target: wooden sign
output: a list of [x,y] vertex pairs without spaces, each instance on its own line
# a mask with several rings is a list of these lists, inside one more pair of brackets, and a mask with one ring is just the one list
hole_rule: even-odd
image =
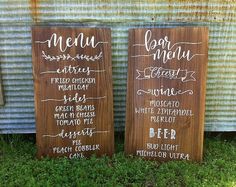
[[131,29],[129,32],[129,51],[127,101],[125,149],[126,154],[130,154],[149,159],[155,159],[160,161],[177,160],[191,160],[202,161],[203,143],[204,121],[206,79],[208,55],[208,29],[204,27],[178,27],[180,28],[148,29]]
[[69,158],[79,158],[88,157],[93,154],[98,156],[105,155],[111,156],[114,151],[113,101],[112,84],[111,49],[111,33],[110,29],[98,28],[81,28],[59,27],[36,27],[32,27],[32,40],[33,46],[32,50],[33,56],[33,66],[35,97],[36,129],[37,137],[38,157],[46,156],[53,157],[65,156]]
[[1,82],[1,78],[0,80],[0,105],[4,105],[3,94]]
[[3,92],[2,82],[1,77],[1,73],[0,76],[0,106],[4,105]]

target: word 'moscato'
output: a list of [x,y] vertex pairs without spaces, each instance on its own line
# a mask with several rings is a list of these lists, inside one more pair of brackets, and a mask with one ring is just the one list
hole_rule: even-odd
[[149,159],[154,159],[162,161],[173,160],[191,160],[202,161],[204,121],[206,76],[208,53],[208,29],[204,27],[178,27],[180,28],[146,29],[131,29],[129,32],[129,50],[127,94],[125,151],[129,156],[130,154]]
[[38,157],[47,156],[54,157],[65,156],[69,158],[79,158],[88,157],[93,154],[99,155],[112,155],[114,151],[114,136],[113,113],[112,77],[111,58],[111,33],[110,29],[98,28],[82,28],[60,27],[36,27],[32,27],[32,38],[33,46],[32,50],[33,56],[33,68],[35,95],[36,117],[36,129],[37,137]]

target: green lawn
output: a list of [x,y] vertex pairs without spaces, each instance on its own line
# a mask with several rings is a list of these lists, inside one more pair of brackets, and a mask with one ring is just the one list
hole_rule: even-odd
[[34,136],[28,136],[24,135],[12,136],[0,136],[0,186],[17,186],[21,187],[26,186],[166,186],[226,186],[236,186],[236,142],[235,138],[225,140],[221,137],[209,137],[205,138],[204,149],[204,161],[202,164],[183,162],[185,161],[174,161],[161,164],[157,162],[146,161],[135,158],[126,158],[123,154],[123,142],[119,141],[116,145],[116,153],[112,159],[106,157],[75,160],[62,159],[45,159],[38,161],[35,157],[36,148]]

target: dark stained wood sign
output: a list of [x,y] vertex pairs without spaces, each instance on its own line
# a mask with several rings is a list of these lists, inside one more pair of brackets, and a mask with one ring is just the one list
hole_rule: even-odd
[[0,106],[4,105],[3,92],[2,82],[1,77],[1,72],[0,75]]
[[1,82],[1,78],[0,80],[0,105],[3,105],[4,103],[3,98],[3,94]]
[[189,160],[202,161],[203,143],[205,100],[206,79],[208,55],[208,29],[204,27],[178,27],[180,28],[146,29],[131,29],[129,32],[129,51],[128,72],[126,125],[125,148],[126,154],[130,154],[149,159],[162,161],[175,160]]
[[32,28],[32,44],[34,85],[35,93],[35,103],[37,144],[38,150],[37,155],[39,158],[43,156],[55,157],[64,156],[70,158],[79,158],[88,157],[93,154],[98,156],[105,155],[111,156],[114,151],[113,101],[112,84],[111,49],[111,33],[110,29],[100,28],[81,28],[59,27],[42,27],[36,26]]

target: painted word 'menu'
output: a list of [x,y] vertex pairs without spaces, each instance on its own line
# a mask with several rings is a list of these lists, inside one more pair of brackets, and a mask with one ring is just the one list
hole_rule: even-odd
[[186,50],[181,46],[184,45],[199,45],[203,43],[201,42],[191,42],[183,41],[175,43],[172,44],[168,37],[168,36],[158,39],[153,38],[151,30],[147,30],[144,37],[144,44],[135,44],[132,46],[144,46],[148,54],[143,54],[132,56],[133,57],[139,57],[152,56],[154,61],[155,60],[161,60],[164,64],[168,61],[174,59],[180,60],[183,59],[187,59],[185,60],[190,61],[196,56],[203,55],[205,54],[193,54],[190,49]]
[[65,52],[68,48],[70,48],[74,46],[76,47],[78,46],[82,48],[89,47],[95,48],[100,44],[104,44],[109,42],[103,41],[95,41],[95,36],[87,37],[84,36],[84,33],[79,33],[76,38],[68,37],[64,38],[61,36],[57,36],[57,34],[55,33],[53,33],[50,38],[50,39],[43,41],[35,41],[35,43],[39,43],[42,44],[46,43],[48,48],[55,47],[59,47],[59,48],[61,52]]

